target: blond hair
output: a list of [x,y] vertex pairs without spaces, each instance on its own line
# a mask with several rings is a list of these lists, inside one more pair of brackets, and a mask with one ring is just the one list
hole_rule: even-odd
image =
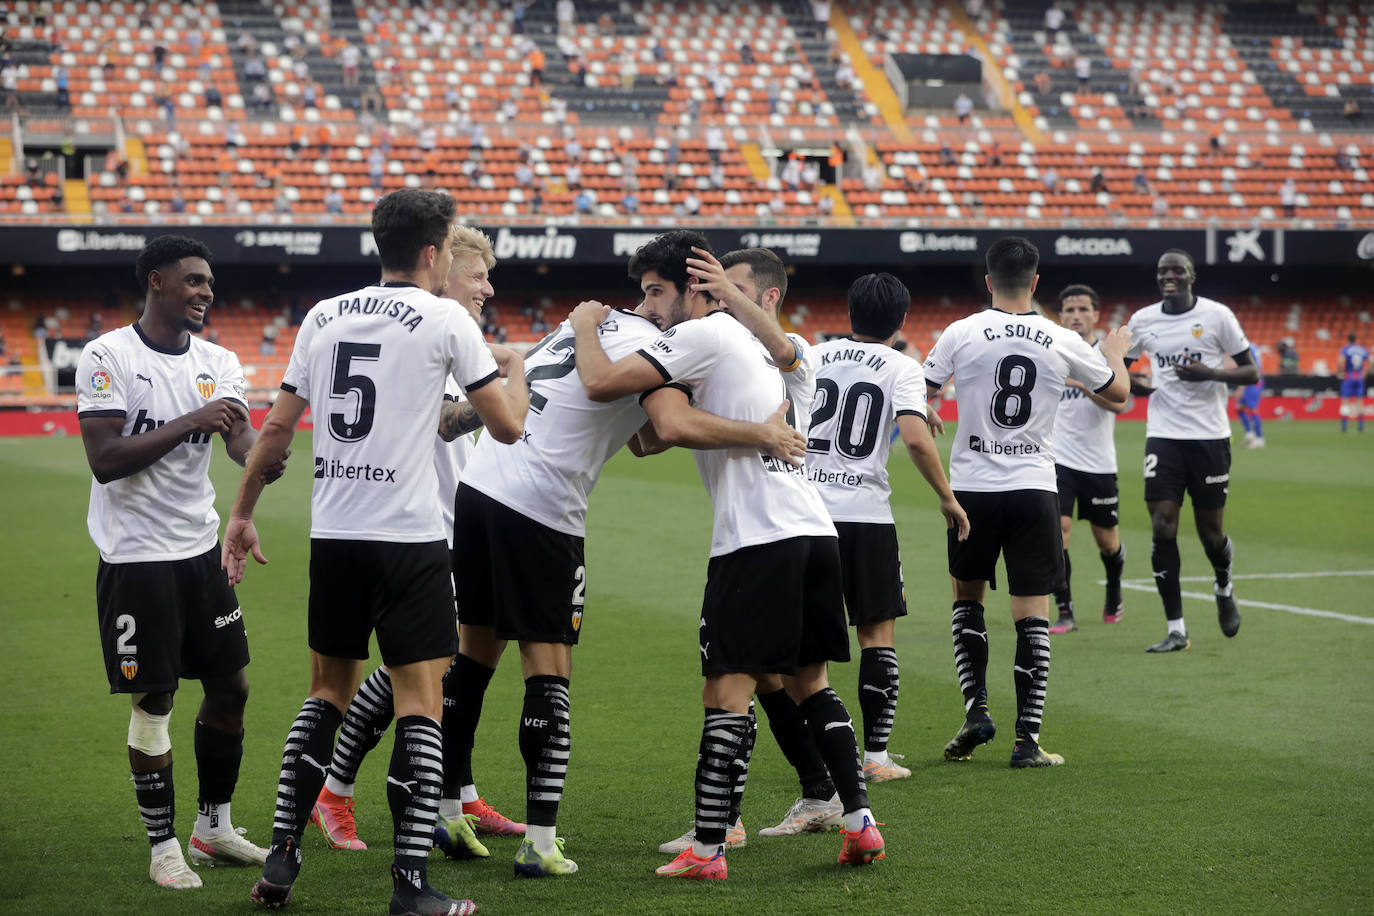
[[470,226],[454,225],[450,237],[450,244],[455,260],[470,255],[478,255],[488,270],[494,268],[497,262],[490,238],[483,232]]

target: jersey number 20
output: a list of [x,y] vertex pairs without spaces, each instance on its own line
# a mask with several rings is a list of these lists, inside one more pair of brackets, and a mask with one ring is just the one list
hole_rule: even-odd
[[[835,428],[833,447],[843,456],[854,459],[864,459],[871,455],[876,447],[885,400],[883,390],[873,383],[861,381],[850,385],[842,395],[836,382],[828,378],[818,378],[816,384],[818,405],[813,407],[811,418],[811,428],[820,427],[839,411],[839,419]],[[832,446],[832,439],[813,437],[808,439],[807,449],[819,453],[830,453]],[[861,405],[867,408],[862,417],[862,427],[858,423]]]

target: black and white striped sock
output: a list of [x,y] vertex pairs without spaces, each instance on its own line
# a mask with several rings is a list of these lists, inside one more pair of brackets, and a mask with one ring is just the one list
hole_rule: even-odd
[[385,668],[379,667],[363,682],[345,714],[330,764],[326,785],[333,793],[344,796],[351,796],[359,768],[366,754],[376,747],[389,726],[394,715],[393,690],[389,675]]
[[277,847],[289,837],[299,841],[324,782],[335,736],[343,717],[335,706],[321,698],[311,697],[306,700],[289,731],[283,753],[273,825],[273,848]]
[[150,845],[155,847],[164,842],[175,839],[175,799],[172,775],[172,762],[168,763],[158,769],[146,772],[131,771],[140,815],[148,835]]
[[719,708],[707,708],[705,714],[695,779],[695,841],[705,847],[718,847],[724,843],[728,829],[733,797],[737,787],[741,793],[747,773],[751,744],[750,737],[757,727],[748,714],[733,713]]
[[397,719],[396,732],[387,780],[387,796],[393,819],[395,865],[400,874],[418,889],[425,887],[425,864],[432,846],[442,780],[442,737],[439,723],[425,716],[406,716]]
[[958,601],[953,604],[952,623],[952,632],[957,675],[967,712],[979,705],[986,707],[987,692],[986,685],[986,673],[988,657],[988,638],[984,618],[984,609],[980,602],[969,601]]
[[519,733],[519,745],[526,767],[527,803],[526,823],[531,826],[552,827],[556,825],[558,809],[564,789],[570,756],[570,712],[569,680],[560,677],[539,675],[527,679]]
[[1014,672],[1018,709],[1016,729],[1018,738],[1024,735],[1038,742],[1041,727],[1050,663],[1049,621],[1045,618],[1029,617],[1016,621],[1017,643]]
[[898,659],[894,647],[871,647],[862,649],[859,670],[859,698],[865,733],[864,747],[866,751],[880,753],[886,750],[894,722],[900,683]]

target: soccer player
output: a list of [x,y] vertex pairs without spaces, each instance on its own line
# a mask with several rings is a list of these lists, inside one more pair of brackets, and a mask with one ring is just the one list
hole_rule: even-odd
[[1368,349],[1357,343],[1357,336],[1353,332],[1348,335],[1346,346],[1341,349],[1342,375],[1340,390],[1341,404],[1340,409],[1341,421],[1341,429],[1344,434],[1348,429],[1348,420],[1352,415],[1357,419],[1357,431],[1364,432],[1364,401],[1366,393],[1366,373],[1369,365],[1370,353]]
[[899,690],[899,668],[894,639],[895,620],[907,612],[887,467],[890,442],[883,432],[895,423],[911,459],[938,497],[941,512],[957,532],[967,535],[968,520],[950,488],[926,419],[926,387],[921,365],[891,348],[909,310],[910,291],[892,274],[880,273],[859,277],[847,291],[852,337],[831,340],[816,346],[817,396],[812,408],[808,445],[808,476],[816,485],[838,531],[846,608],[860,645],[859,698],[864,726],[864,773],[869,782],[906,778],[912,771],[894,762],[887,746],[895,715]]
[[[394,715],[391,681],[384,665],[365,679],[345,714],[325,784],[310,816],[334,849],[366,850],[366,844],[357,837],[353,808],[354,783],[363,758],[379,742]],[[489,853],[474,834],[515,835],[524,833],[525,825],[509,820],[476,795],[470,768],[470,753],[462,759],[452,733],[455,717],[466,715],[447,694],[453,667],[446,675],[443,726],[445,757],[443,794],[440,799],[435,843],[448,855],[459,858],[484,857]],[[454,500],[461,472],[475,445],[475,433],[482,421],[452,378],[447,377],[435,446],[435,466],[439,482],[438,491],[446,538],[452,547]],[[497,263],[489,237],[473,227],[457,225],[450,240],[454,260],[442,288],[433,292],[456,300],[479,322],[483,303],[495,294],[488,276]],[[509,357],[509,349],[495,344],[491,349],[500,367]]]
[[262,490],[256,474],[288,445],[301,414],[313,404],[316,420],[309,612],[311,688],[284,745],[271,851],[251,898],[272,907],[287,904],[301,864],[301,836],[325,779],[335,733],[361,679],[370,634],[374,630],[394,691],[396,734],[387,783],[394,828],[392,913],[471,913],[474,904],[450,899],[429,886],[426,869],[442,780],[441,682],[455,645],[449,554],[445,540],[431,445],[438,422],[445,375],[454,376],[493,438],[511,443],[521,434],[528,400],[518,361],[502,386],[497,365],[467,309],[432,293],[447,275],[452,256],[449,241],[456,203],[448,194],[405,188],[388,194],[373,208],[372,227],[382,266],[381,282],[317,303],[303,322],[276,401],[251,454],[225,536],[223,562],[234,584],[241,580],[248,554],[265,563],[251,515]]
[[[1115,401],[1094,393],[1074,379],[1066,379],[1053,426],[1053,440],[1063,551],[1064,576],[1054,593],[1059,617],[1048,632],[1055,635],[1077,630],[1072,597],[1069,546],[1075,502],[1080,520],[1088,520],[1106,575],[1106,594],[1102,612],[1103,623],[1118,623],[1123,612],[1121,581],[1126,551],[1119,537],[1119,499],[1116,452],[1114,443],[1115,417],[1126,409],[1126,402]],[[1059,293],[1057,313],[1060,324],[1074,332],[1100,354],[1095,333],[1101,302],[1093,288],[1075,283]]]
[[1016,739],[1009,764],[1015,769],[1063,764],[1063,756],[1044,752],[1039,743],[1050,661],[1048,598],[1063,576],[1063,554],[1052,435],[1061,395],[1069,378],[1111,401],[1125,402],[1130,382],[1122,360],[1129,336],[1114,330],[1102,343],[1100,356],[1076,333],[1033,312],[1032,297],[1038,281],[1038,249],[1026,239],[1008,236],[992,243],[985,256],[992,308],[950,324],[930,352],[924,367],[927,384],[937,389],[954,380],[960,420],[950,459],[952,489],[968,516],[971,532],[966,541],[948,536],[949,569],[954,591],[952,629],[956,668],[965,702],[966,722],[944,750],[946,760],[967,760],[978,745],[991,741],[997,731],[988,710],[986,677],[988,636],[984,620],[984,598],[1000,553],[1004,557],[1011,613],[1018,636],[1013,671],[1017,702]]
[[[194,747],[199,780],[199,810],[188,848],[193,864],[262,864],[267,853],[235,831],[229,814],[242,756],[249,653],[240,604],[217,561],[219,520],[209,475],[213,435],[220,434],[232,459],[242,465],[257,435],[250,425],[241,366],[234,353],[191,334],[200,331],[213,298],[212,254],[202,242],[166,234],[149,241],[136,260],[136,275],[145,295],[143,313],[134,324],[105,333],[86,345],[78,361],[78,414],[84,447],[93,476],[87,526],[100,555],[96,583],[100,636],[111,693],[124,693],[133,700],[127,748],[138,807],[151,845],[150,877],[161,886],[177,889],[202,887],[201,878],[186,864],[176,833],[169,719],[180,677],[200,679],[205,694],[196,716]],[[259,469],[271,480],[281,475],[285,465],[277,461]]]
[[[849,660],[837,535],[819,495],[802,470],[748,447],[695,451],[695,460],[714,507],[714,524],[699,636],[705,711],[696,775],[696,821],[693,845],[656,872],[661,876],[719,880],[727,877],[724,847],[731,812],[739,810],[756,730],[748,708],[763,675],[785,674],[787,690],[800,709],[838,790],[846,821],[838,863],[863,866],[884,856],[884,844],[871,813],[851,720],[841,700],[828,685],[826,663]],[[603,401],[641,392],[656,434],[669,444],[693,447],[680,432],[680,417],[691,405],[727,417],[763,421],[787,389],[777,369],[794,370],[806,355],[793,349],[793,360],[777,365],[772,347],[714,304],[733,285],[728,279],[690,281],[682,249],[667,245],[642,248],[631,265],[647,296],[667,283],[688,320],[671,328],[640,350],[613,361],[597,339],[597,326],[608,310],[597,302],[582,302],[572,315],[578,372],[592,400]],[[787,339],[778,327],[766,337]],[[710,252],[703,237],[693,247]]]
[[[1236,402],[1238,416],[1245,432],[1244,438],[1247,448],[1252,449],[1265,447],[1260,409],[1263,390],[1263,372],[1254,384],[1243,386],[1238,390]],[[1261,364],[1258,351],[1253,345],[1249,348],[1252,360],[1258,370]]]
[[[523,437],[511,446],[482,437],[458,487],[453,558],[460,619],[460,645],[449,692],[460,720],[457,728],[462,772],[470,773],[472,739],[485,692],[508,640],[518,640],[525,686],[518,740],[526,768],[526,835],[514,859],[514,874],[523,877],[565,876],[577,872],[577,863],[566,857],[555,829],[571,752],[569,685],[572,653],[584,621],[587,574],[584,557],[586,501],[605,463],[648,419],[631,391],[603,400],[589,398],[575,371],[574,330],[566,320],[526,354],[531,408]],[[684,436],[698,447],[747,446],[779,458],[804,456],[804,440],[782,420],[781,394],[760,423],[739,423],[693,410],[684,418]],[[588,331],[608,351],[621,357],[646,346],[686,317],[680,302],[662,281],[644,285],[645,301],[637,312],[605,311]],[[661,238],[647,247],[674,244]]]
[[[1168,628],[1166,637],[1146,650],[1157,653],[1186,650],[1190,645],[1183,615],[1177,530],[1185,492],[1191,499],[1196,530],[1215,573],[1214,591],[1222,634],[1233,638],[1241,624],[1231,579],[1233,546],[1222,525],[1229,484],[1231,430],[1226,408],[1228,385],[1252,385],[1260,378],[1245,334],[1231,309],[1217,301],[1193,294],[1196,272],[1191,255],[1172,248],[1159,257],[1155,276],[1163,299],[1132,314],[1128,325],[1133,337],[1131,358],[1147,351],[1151,356],[1154,387],[1135,385],[1135,392],[1150,396],[1143,472],[1145,498],[1152,522],[1152,564],[1156,587],[1162,599]],[[1236,364],[1232,369],[1223,367],[1228,354]]]

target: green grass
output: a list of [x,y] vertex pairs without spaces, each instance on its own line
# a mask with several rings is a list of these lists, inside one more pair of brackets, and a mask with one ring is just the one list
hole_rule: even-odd
[[[1003,735],[968,764],[946,764],[939,755],[962,713],[951,657],[942,525],[929,494],[905,458],[892,461],[910,615],[897,626],[903,689],[892,746],[914,770],[912,779],[870,788],[890,854],[872,869],[836,868],[837,835],[769,840],[753,832],[779,818],[796,795],[795,779],[763,726],[743,808],[750,844],[730,857],[731,879],[720,886],[656,879],[657,844],[687,829],[701,711],[696,626],[710,527],[710,507],[687,454],[611,462],[593,499],[588,544],[588,606],[573,678],[573,762],[559,826],[583,871],[573,879],[520,882],[510,876],[516,840],[496,839],[486,863],[431,863],[436,886],[477,900],[484,913],[699,913],[716,907],[748,912],[1368,912],[1374,909],[1374,781],[1367,775],[1374,752],[1374,625],[1249,606],[1247,600],[1369,617],[1370,577],[1245,578],[1259,574],[1374,569],[1374,437],[1340,436],[1334,424],[1275,423],[1266,450],[1235,452],[1228,527],[1235,541],[1244,626],[1234,641],[1220,637],[1210,599],[1185,601],[1193,649],[1161,658],[1141,651],[1165,632],[1154,592],[1128,590],[1125,620],[1107,627],[1097,619],[1100,568],[1087,526],[1076,528],[1072,545],[1081,631],[1056,638],[1043,741],[1069,762],[1051,771],[1009,771],[1013,636],[1003,592],[989,595],[991,701]],[[96,554],[84,531],[89,477],[79,440],[0,439],[5,531],[0,537],[0,616],[7,661],[0,676],[0,911],[34,913],[82,910],[135,914],[248,912],[249,871],[205,868],[203,891],[164,892],[146,879],[148,852],[124,761],[128,702],[108,695],[99,653],[93,592]],[[239,590],[253,653],[246,747],[233,818],[261,843],[268,835],[282,741],[308,686],[305,616],[309,464],[304,436],[289,476],[269,491],[258,517],[270,566],[252,568]],[[383,790],[388,741],[363,765],[357,809],[368,853],[330,852],[312,827],[292,909],[305,914],[376,913],[387,900],[390,821]],[[475,759],[480,789],[507,814],[522,816],[523,771],[515,741],[521,686],[513,654],[488,693]],[[1120,425],[1126,577],[1148,584],[1150,542],[1138,476],[1144,424]],[[197,795],[191,737],[198,688],[189,683],[173,717],[180,835],[188,838]],[[1183,576],[1209,570],[1184,509]],[[220,449],[214,472],[223,514],[238,476]],[[856,664],[832,667],[832,679],[856,716]]]

